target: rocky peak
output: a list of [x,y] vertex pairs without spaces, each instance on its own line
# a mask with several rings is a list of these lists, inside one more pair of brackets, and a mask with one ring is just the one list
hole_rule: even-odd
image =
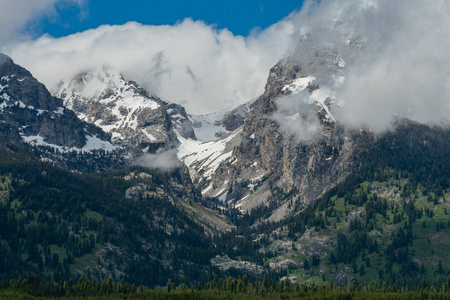
[[299,64],[294,63],[293,59],[281,59],[275,66],[270,69],[268,78],[266,84],[264,94],[264,98],[273,99],[285,94],[287,93],[285,87],[293,82],[295,79],[305,77],[308,75]]
[[115,148],[108,141],[108,136],[100,129],[79,120],[74,113],[64,108],[62,100],[52,96],[45,86],[32,76],[29,71],[14,63],[12,59],[2,54],[0,60],[4,63],[0,63],[0,116],[2,131],[2,135],[17,143],[26,142],[33,145],[56,148],[62,151],[87,151],[95,149],[111,150]]
[[95,124],[111,134],[113,142],[131,149],[152,153],[160,149],[174,148],[178,143],[175,130],[184,137],[195,138],[193,131],[185,111],[180,105],[170,104],[157,97],[149,95],[146,91],[135,82],[125,80],[121,74],[108,69],[104,69],[85,72],[69,80],[61,82],[55,94],[63,99],[65,106],[72,110],[83,120]]
[[[303,67],[292,59],[286,59],[281,61],[270,70],[264,94],[252,105],[243,126],[239,131],[239,138],[233,150],[208,179],[197,181],[204,195],[219,197],[222,201],[229,201],[244,212],[261,205],[271,206],[273,210],[268,219],[272,221],[281,220],[308,203],[314,200],[327,190],[345,178],[352,168],[354,151],[365,139],[360,135],[347,133],[335,120],[332,114],[332,94],[318,85],[315,74],[307,73]],[[306,134],[310,122],[312,122],[316,131],[311,135]],[[289,124],[294,119],[296,123]]]

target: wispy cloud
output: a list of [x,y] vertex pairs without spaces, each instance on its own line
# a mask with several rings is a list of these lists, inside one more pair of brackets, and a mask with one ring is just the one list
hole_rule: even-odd
[[180,161],[177,156],[177,149],[172,149],[170,150],[166,150],[156,154],[144,154],[138,157],[134,162],[135,164],[143,166],[150,168],[154,168],[166,170],[169,170],[177,168],[183,165]]
[[37,23],[45,17],[57,16],[57,12],[55,8],[55,4],[70,5],[76,5],[80,7],[85,7],[85,0],[6,0],[2,0],[0,4],[1,5],[0,14],[0,45],[4,45],[13,41],[28,39],[34,35],[34,29],[38,26],[34,23]]

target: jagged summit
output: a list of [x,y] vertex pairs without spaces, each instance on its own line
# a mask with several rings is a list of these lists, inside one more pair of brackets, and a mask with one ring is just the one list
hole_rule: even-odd
[[[319,86],[318,74],[310,73],[293,59],[286,59],[281,61],[270,70],[264,94],[252,104],[243,124],[227,137],[217,141],[198,145],[196,151],[190,154],[184,149],[180,157],[190,168],[194,181],[205,196],[219,197],[223,201],[234,203],[236,207],[245,212],[262,205],[269,206],[271,199],[279,199],[276,208],[268,216],[268,220],[277,221],[288,217],[294,210],[293,202],[298,207],[313,201],[323,193],[348,175],[352,167],[354,150],[364,143],[364,137],[343,131],[333,114],[333,95],[326,86]],[[211,150],[216,149],[217,153]]]
[[174,129],[178,129],[179,133],[184,137],[195,138],[184,109],[175,104],[170,104],[157,97],[150,95],[135,82],[125,80],[121,73],[105,68],[84,72],[69,80],[61,82],[57,90],[54,94],[62,98],[66,107],[74,111],[80,119],[98,126],[111,134],[114,143],[130,148],[153,152],[161,148],[166,149],[175,147],[178,143]]

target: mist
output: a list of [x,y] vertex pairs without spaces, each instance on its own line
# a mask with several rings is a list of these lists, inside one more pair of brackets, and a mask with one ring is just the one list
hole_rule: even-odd
[[159,153],[153,154],[144,154],[138,157],[134,162],[135,164],[146,167],[167,170],[171,170],[180,167],[182,164],[177,156],[177,149],[171,149],[169,150],[165,150]]
[[317,116],[317,112],[316,111],[309,101],[309,92],[303,90],[301,93],[294,95],[290,95],[282,97],[277,100],[277,111],[275,111],[271,117],[274,120],[279,123],[279,131],[282,132],[285,138],[285,142],[292,139],[296,143],[308,144],[316,140],[320,131],[320,122]]

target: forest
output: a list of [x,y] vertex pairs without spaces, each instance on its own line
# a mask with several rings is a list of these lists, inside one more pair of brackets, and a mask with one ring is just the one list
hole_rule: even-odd
[[360,285],[354,282],[344,286],[338,286],[332,283],[328,284],[293,284],[288,280],[279,282],[269,281],[264,277],[261,281],[249,282],[246,277],[233,278],[229,277],[225,280],[220,279],[216,276],[213,281],[193,287],[188,287],[184,284],[177,286],[172,283],[168,283],[166,288],[156,290],[141,286],[131,285],[122,281],[114,281],[110,278],[103,282],[91,281],[81,277],[76,283],[72,280],[55,282],[42,280],[38,278],[29,278],[22,280],[3,280],[0,284],[0,298],[7,299],[71,299],[75,298],[80,299],[212,299],[328,299],[450,299],[450,275],[442,286],[438,287],[429,286],[426,280],[422,280],[420,289],[410,289],[406,287],[399,288],[395,286],[389,286],[384,282],[380,287],[378,284]]
[[[405,298],[408,293],[424,293],[435,296],[444,291],[450,274],[447,238],[450,234],[449,194],[450,142],[448,129],[417,124],[400,124],[396,131],[378,138],[370,148],[359,149],[357,167],[347,178],[306,207],[298,207],[298,213],[279,222],[262,222],[281,199],[288,199],[295,191],[271,200],[268,204],[243,214],[231,205],[226,209],[218,209],[215,199],[202,198],[197,190],[180,190],[179,186],[190,187],[183,169],[164,171],[139,167],[125,167],[109,171],[90,173],[71,172],[43,161],[3,140],[0,145],[0,280],[4,280],[2,293],[23,293],[33,281],[39,288],[64,289],[54,295],[70,297],[74,292],[68,286],[76,286],[80,280],[95,287],[94,296],[105,297],[102,286],[106,283],[115,287],[110,293],[155,293],[154,297],[168,297],[170,289],[170,297],[187,297],[186,292],[200,293],[205,297],[225,297],[235,295],[257,298],[268,293],[289,297],[307,287],[301,297],[307,297],[311,286],[321,292],[327,289],[346,298],[351,291],[372,298],[367,293],[394,294]],[[183,202],[201,204],[212,211],[217,210],[237,227],[227,233],[220,233],[206,227],[182,206]],[[263,272],[258,276],[236,268],[223,269],[211,262],[218,255],[237,261],[246,261],[261,267]],[[324,254],[305,255],[296,245],[308,242],[304,236],[314,236],[320,239],[332,237],[329,250]],[[295,262],[294,267],[275,269],[270,267],[279,256]],[[272,246],[278,241],[293,245],[291,249],[280,250]],[[41,297],[39,293],[29,293],[34,297]],[[42,296],[49,296],[51,292],[43,292]],[[28,286],[23,290],[18,285]]]

